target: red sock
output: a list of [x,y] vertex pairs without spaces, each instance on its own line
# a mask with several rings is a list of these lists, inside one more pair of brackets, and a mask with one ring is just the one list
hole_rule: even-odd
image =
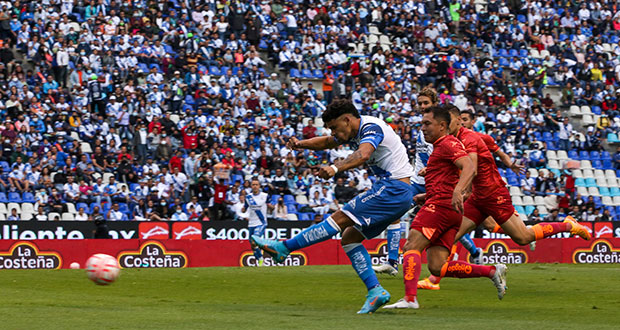
[[413,301],[417,294],[417,283],[419,279],[420,274],[422,265],[420,252],[416,250],[410,250],[405,252],[403,256],[403,267],[405,290],[405,298],[409,301]]
[[497,224],[495,224],[495,226],[492,232],[495,233],[505,234],[504,233],[504,232],[502,228]]
[[470,264],[466,262],[460,261],[447,261],[442,268],[441,272],[441,276],[444,277],[468,278],[481,277],[492,277],[494,274],[495,266],[489,266]]
[[435,284],[439,284],[442,278],[441,277],[437,277],[433,275],[430,275],[428,278],[431,283]]
[[531,227],[534,231],[535,235],[535,240],[539,240],[562,232],[570,232],[572,225],[569,223],[552,222],[550,223],[540,223]]

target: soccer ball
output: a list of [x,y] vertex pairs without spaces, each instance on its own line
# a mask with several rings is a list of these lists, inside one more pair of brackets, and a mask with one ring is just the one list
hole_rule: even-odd
[[112,283],[119,277],[120,273],[120,269],[117,259],[109,255],[103,254],[95,254],[88,259],[86,263],[86,269],[88,278],[94,282],[99,285],[107,285]]
[[78,269],[80,268],[80,264],[76,262],[74,262],[70,264],[70,269]]

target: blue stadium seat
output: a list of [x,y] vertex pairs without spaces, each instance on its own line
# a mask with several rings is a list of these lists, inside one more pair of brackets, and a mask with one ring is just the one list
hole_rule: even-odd
[[527,205],[525,208],[525,214],[529,216],[529,214],[530,216],[535,209],[535,206],[531,205]]
[[142,63],[138,63],[138,69],[145,73],[146,73],[150,70],[148,70],[148,66],[146,64]]
[[313,77],[312,73],[311,71],[307,69],[303,69],[302,72],[302,77],[308,79],[312,79]]
[[269,46],[268,45],[265,40],[263,40],[261,39],[259,43],[259,48],[264,50],[268,49]]
[[277,204],[278,200],[280,196],[281,195],[271,195],[271,204],[273,205]]
[[604,160],[611,160],[612,158],[611,159],[611,154],[609,153],[610,152],[605,151],[601,152],[601,159]]
[[119,211],[123,213],[128,214],[130,213],[129,207],[128,207],[127,203],[119,203]]
[[620,205],[615,207],[616,211],[616,214],[620,215]]
[[221,76],[221,71],[219,67],[215,66],[211,66],[209,69],[209,74],[219,76]]
[[525,16],[521,14],[517,15],[517,20],[521,23],[526,23],[527,20]]
[[527,50],[528,49],[520,49],[519,54],[520,57],[525,58],[529,56],[529,54]]
[[243,175],[242,175],[237,174],[232,176],[233,184],[237,182],[241,182],[239,183],[242,184],[244,183],[244,180]]
[[600,154],[598,151],[591,151],[590,154],[590,159],[593,160],[599,160],[601,159]]
[[25,192],[22,194],[22,198],[23,202],[28,203],[34,203],[36,202],[35,198],[33,194],[29,192]]
[[501,57],[499,59],[499,65],[503,67],[508,67],[510,64],[508,60],[508,59]]
[[575,186],[580,187],[584,187],[586,186],[586,182],[585,181],[583,178],[576,178],[575,181]]
[[620,139],[619,141],[617,134],[613,133],[609,133],[607,136],[608,143],[620,143]]
[[508,57],[509,55],[507,50],[505,49],[499,49],[498,56],[503,57]]
[[620,196],[620,188],[618,187],[610,187],[610,195],[613,197]]
[[237,76],[238,73],[242,68],[236,66],[232,68],[232,74],[235,76]]
[[149,65],[149,69],[151,69],[156,68],[159,73],[163,72],[160,67],[157,63],[152,63]]
[[7,173],[11,171],[10,167],[8,163],[9,162],[4,161],[0,161],[0,165],[5,173]]
[[163,46],[166,53],[169,54],[176,54],[176,53],[172,47],[170,45],[164,44]]
[[185,99],[185,103],[189,105],[193,105],[195,104],[195,100],[194,100],[193,96],[188,94],[189,95],[186,95]]
[[131,192],[135,192],[136,190],[140,185],[136,183],[130,183],[129,185],[129,189]]
[[603,169],[603,165],[601,161],[599,160],[593,160],[592,163],[592,167],[595,169]]
[[515,211],[516,209],[517,213],[522,214],[527,214],[524,207],[520,205],[519,206],[515,206]]
[[558,150],[558,148],[553,140],[549,141],[546,142],[547,146],[547,149],[550,150]]
[[342,70],[336,70],[334,75],[335,77],[339,77],[344,75],[344,71]]
[[598,208],[602,206],[602,201],[601,197],[597,196],[593,196],[593,199],[596,207]]
[[592,112],[597,115],[601,115],[602,113],[601,107],[594,105],[596,106],[592,106],[591,109]]
[[101,212],[101,205],[97,203],[91,203],[90,206],[90,212],[88,213],[92,213],[94,212],[94,208],[96,207],[100,207],[99,208]]
[[206,66],[199,64],[198,67],[198,72],[202,74],[204,74],[208,73],[208,70]]
[[294,204],[296,203],[295,198],[294,196],[290,195],[284,195],[284,203],[287,204]]
[[290,70],[290,74],[291,78],[296,78],[301,77],[301,75],[298,69],[294,69],[294,68]]
[[561,177],[561,173],[559,169],[555,169],[556,168],[552,169],[547,169],[551,172],[554,173],[555,177],[557,178]]
[[611,160],[607,160],[607,159],[602,161],[602,169],[605,170],[613,170],[614,168]]
[[577,151],[575,150],[569,150],[568,155],[569,158],[573,160],[578,160],[580,159]]
[[297,209],[295,205],[293,204],[286,204],[287,210],[288,213],[293,214],[291,213],[296,213],[297,211]]
[[313,78],[318,79],[323,79],[323,73],[320,69],[316,69],[315,71],[314,69],[312,73],[313,77]]
[[614,35],[613,34],[610,38],[609,42],[613,44],[617,44],[620,39],[618,36]]
[[560,34],[559,39],[560,42],[568,40],[569,38],[567,34]]
[[586,178],[585,181],[586,187],[597,187],[596,180],[593,178]]
[[0,192],[0,203],[7,203],[9,202],[5,192]]
[[519,56],[519,52],[515,49],[510,49],[509,54],[510,57],[515,58],[513,57],[517,57]]
[[586,151],[581,151],[579,154],[579,160],[589,160],[589,153]]
[[18,192],[10,192],[8,195],[8,199],[10,203],[21,203],[22,201],[22,199]]
[[88,204],[84,203],[78,203],[76,206],[76,211],[79,211],[80,208],[84,208],[84,212],[88,214],[90,214],[90,210]]
[[222,75],[226,75],[229,69],[230,70],[231,68],[227,66],[223,66],[221,69],[221,71],[220,71]]
[[609,188],[605,187],[600,187],[599,190],[600,195],[603,196],[611,196]]
[[520,186],[520,184],[519,180],[515,177],[507,177],[508,184],[512,186]]

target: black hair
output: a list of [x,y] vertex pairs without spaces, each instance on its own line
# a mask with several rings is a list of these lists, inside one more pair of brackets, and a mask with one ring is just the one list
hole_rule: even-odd
[[452,115],[454,115],[458,117],[460,116],[460,109],[454,105],[450,103],[446,103],[443,107]]
[[426,109],[425,108],[425,113],[432,113],[435,120],[440,121],[445,121],[447,126],[448,127],[449,127],[451,122],[451,118],[450,113],[446,107],[436,106],[432,106]]
[[322,115],[322,119],[325,124],[345,114],[350,114],[357,118],[361,118],[359,113],[351,101],[344,99],[334,100],[331,104],[329,104],[326,110]]
[[473,112],[467,110],[463,110],[462,112],[461,110],[461,115],[464,114],[465,114],[471,119],[469,120],[474,120],[475,116],[474,116]]

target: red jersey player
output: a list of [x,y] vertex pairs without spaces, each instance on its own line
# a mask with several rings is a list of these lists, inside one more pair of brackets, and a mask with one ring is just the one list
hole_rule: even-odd
[[[474,181],[472,195],[465,203],[465,212],[462,226],[457,235],[457,239],[464,234],[469,232],[482,223],[490,215],[501,227],[503,231],[511,237],[513,241],[520,245],[526,245],[533,241],[538,240],[563,232],[569,232],[574,235],[578,235],[584,239],[589,240],[591,236],[585,227],[580,225],[571,217],[567,217],[563,223],[540,223],[528,228],[519,217],[512,204],[511,197],[498,171],[493,157],[485,145],[486,152],[479,154],[480,163],[478,167],[478,176],[482,179]],[[448,105],[447,107],[456,126],[452,131],[467,145],[474,142],[464,142],[477,139],[480,143],[484,144],[477,133],[463,127],[460,122],[460,111],[454,105]]]
[[[460,110],[452,105],[446,105],[445,108],[450,112],[452,121],[450,132],[462,142],[477,168],[477,175],[473,182],[473,192],[464,205],[465,209],[462,225],[456,237],[457,240],[465,234],[470,232],[490,217],[498,223],[504,233],[510,236],[513,241],[520,245],[524,245],[563,232],[569,232],[589,241],[590,235],[586,228],[580,225],[571,217],[567,217],[563,223],[540,223],[527,228],[516,212],[512,204],[511,197],[498,171],[494,158],[479,134],[462,126],[461,121]],[[418,282],[418,288],[435,290],[439,289],[440,278],[434,275]]]
[[449,133],[451,119],[447,109],[440,107],[431,107],[425,111],[422,122],[422,131],[427,142],[433,143],[434,150],[428,160],[425,179],[427,192],[416,196],[416,202],[426,199],[423,207],[417,214],[410,227],[409,237],[404,247],[403,263],[405,291],[405,297],[394,304],[385,306],[384,308],[419,308],[417,297],[417,284],[421,269],[421,253],[426,249],[429,271],[436,276],[457,277],[461,278],[482,277],[491,278],[497,288],[499,297],[503,297],[506,286],[505,280],[506,266],[502,264],[487,266],[471,264],[461,261],[447,261],[456,233],[462,222],[463,202],[464,195],[469,191],[474,174],[475,168],[461,142]]

